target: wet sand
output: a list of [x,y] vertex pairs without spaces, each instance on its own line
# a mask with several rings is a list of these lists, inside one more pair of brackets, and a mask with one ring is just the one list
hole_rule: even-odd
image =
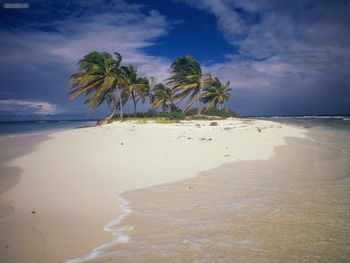
[[84,262],[245,262],[350,262],[350,178],[349,155],[343,151],[331,149],[326,144],[317,144],[305,139],[289,138],[287,146],[280,146],[275,149],[275,155],[268,161],[244,161],[222,165],[217,168],[200,173],[198,177],[178,182],[123,193],[122,197],[128,200],[133,211],[116,229],[130,238],[129,242],[109,246],[101,250],[99,259]]
[[[12,161],[37,151],[45,141],[52,139],[49,132],[36,134],[29,134],[10,136],[4,136],[0,138],[0,199],[0,262],[9,263],[52,262],[60,262],[52,259],[65,258],[65,255],[73,255],[76,253],[83,253],[86,249],[86,242],[91,247],[97,243],[88,241],[89,233],[84,234],[86,241],[82,240],[82,233],[77,229],[76,225],[85,225],[84,222],[76,221],[72,225],[72,220],[69,220],[69,215],[63,214],[59,207],[55,207],[56,213],[48,215],[37,209],[36,203],[27,202],[35,192],[40,192],[45,187],[41,182],[37,182],[36,187],[31,189],[30,195],[16,194],[16,202],[10,199],[3,198],[7,191],[14,191],[20,182],[23,175],[24,169],[19,166],[13,166]],[[47,249],[47,243],[52,239],[51,235],[55,237],[60,236],[61,243],[56,243],[48,256]],[[61,233],[63,229],[70,231],[71,235],[78,238],[65,242]],[[99,240],[108,242],[110,234],[101,230],[100,233],[105,238]],[[47,165],[38,159],[35,164],[40,170],[40,166],[44,167]],[[45,235],[47,228],[50,229],[50,236]],[[21,207],[22,202],[27,204]],[[41,176],[47,176],[44,172]],[[49,194],[46,198],[50,199]],[[63,218],[67,218],[66,222]],[[68,247],[65,243],[69,243]]]
[[[41,135],[35,135],[13,136],[14,137],[6,136],[1,136],[0,139],[0,194],[13,187],[19,182],[22,170],[20,167],[8,166],[7,161],[26,154],[34,150],[36,145],[43,141],[48,139],[47,135],[39,134]],[[6,204],[0,203],[0,219],[9,215],[14,211],[13,207]]]
[[[11,166],[8,162],[13,159],[24,155],[34,151],[37,145],[49,138],[46,134],[41,134],[37,135],[28,135],[6,136],[0,136],[0,194],[4,193],[17,185],[20,181],[23,169],[21,167]],[[24,235],[25,231],[35,231],[32,227],[26,223],[20,223],[13,220],[12,216],[15,210],[14,206],[7,203],[0,199],[0,262],[11,262],[14,257],[9,254],[14,254],[10,244],[16,243],[20,243],[22,238],[25,239]],[[22,249],[24,250],[29,250],[39,245],[35,243],[29,246]],[[28,260],[38,260],[40,256],[32,259],[28,257]],[[30,241],[25,243],[31,243]]]

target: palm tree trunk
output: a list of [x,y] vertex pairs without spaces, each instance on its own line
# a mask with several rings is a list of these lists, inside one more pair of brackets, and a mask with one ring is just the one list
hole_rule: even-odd
[[114,117],[116,112],[116,110],[117,108],[115,103],[114,102],[112,109],[111,114],[104,118],[104,120],[108,121]]
[[201,99],[202,95],[201,86],[198,93],[197,108],[197,114],[200,115],[202,114],[202,112]]
[[200,103],[200,92],[198,92],[197,99],[197,115],[199,115],[203,112],[202,111]]
[[115,98],[114,98],[113,102],[113,106],[114,107],[110,108],[111,112],[110,114],[101,120],[97,122],[97,125],[102,125],[107,123],[115,116],[116,110],[117,109],[116,102]]
[[119,88],[118,86],[116,87],[119,100],[120,108],[120,117],[122,121],[123,119],[123,103]]
[[134,105],[134,115],[136,115],[136,113],[137,101],[136,103],[134,92],[131,92]]
[[175,104],[173,103],[172,102],[169,106],[171,112],[173,112],[176,108]]
[[221,103],[218,103],[218,109],[221,110],[222,108],[221,107]]

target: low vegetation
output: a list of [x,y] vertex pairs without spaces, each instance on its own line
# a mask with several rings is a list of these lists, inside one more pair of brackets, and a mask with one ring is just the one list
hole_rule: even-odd
[[[181,110],[177,110],[172,112],[158,112],[151,109],[146,112],[138,112],[134,114],[124,114],[123,121],[135,121],[139,123],[145,123],[149,121],[153,121],[159,123],[163,123],[178,122],[182,120],[206,120],[210,121],[215,120],[220,120],[228,118],[239,118],[238,114],[231,110],[226,109],[222,110],[209,110],[200,115],[195,115],[191,113],[196,112],[197,109],[193,109],[186,114],[184,114]],[[122,119],[118,116],[110,121],[116,120],[118,121]]]
[[235,118],[239,118],[240,116],[234,111],[230,109],[221,109],[209,108],[204,111],[202,115],[195,115],[196,109],[193,109],[186,114],[189,116],[198,116],[196,117],[205,116],[211,116],[223,118],[231,118],[229,117]]

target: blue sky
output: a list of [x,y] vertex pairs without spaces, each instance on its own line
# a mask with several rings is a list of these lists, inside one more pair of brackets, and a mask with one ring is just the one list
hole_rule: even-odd
[[[0,17],[0,119],[37,118],[59,119],[64,118],[97,118],[107,113],[107,109],[103,107],[93,114],[88,115],[88,109],[79,101],[70,101],[68,97],[69,86],[68,77],[77,70],[76,63],[83,56],[92,50],[113,52],[117,51],[123,54],[123,63],[136,65],[141,76],[154,76],[161,82],[169,76],[171,62],[179,55],[191,54],[199,60],[205,72],[209,72],[225,81],[231,81],[232,93],[228,106],[243,115],[304,115],[327,114],[350,114],[350,1],[313,1],[309,0],[291,1],[259,0],[255,1],[241,0],[119,0],[99,1],[95,0],[49,1],[12,1],[29,3],[29,8],[21,9],[4,8],[3,3],[12,3],[8,1],[1,1]],[[150,106],[146,104],[139,107],[140,110],[147,110]],[[126,107],[131,110],[131,104]]]

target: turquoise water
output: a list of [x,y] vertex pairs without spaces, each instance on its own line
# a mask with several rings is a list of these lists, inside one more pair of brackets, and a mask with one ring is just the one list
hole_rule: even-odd
[[283,123],[295,125],[304,127],[305,128],[321,128],[331,130],[336,130],[349,131],[350,133],[350,116],[311,116],[289,117],[280,117],[276,116],[276,117],[263,118],[271,121],[275,121]]
[[286,124],[294,125],[299,126],[305,128],[309,131],[308,138],[315,143],[323,144],[332,149],[336,151],[340,151],[342,156],[346,156],[347,159],[350,160],[350,116],[324,116],[320,117],[310,116],[306,116],[304,117],[280,117],[268,118],[268,120]]

